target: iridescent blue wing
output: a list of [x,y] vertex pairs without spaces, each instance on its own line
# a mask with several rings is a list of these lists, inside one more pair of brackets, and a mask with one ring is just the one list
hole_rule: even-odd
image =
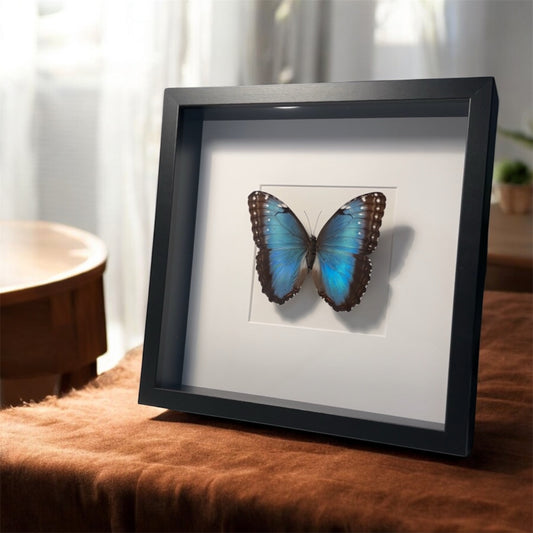
[[386,198],[381,192],[373,192],[355,198],[339,208],[323,227],[317,239],[317,259],[313,268],[313,277],[319,293],[335,311],[349,311],[359,303],[369,281],[372,268],[368,255],[376,248],[379,236],[379,232],[386,203]]
[[263,291],[271,301],[282,304],[298,292],[307,274],[306,256],[310,243],[309,237],[304,227],[287,205],[274,196],[262,191],[254,191],[248,197],[248,203],[252,226],[253,237],[258,250],[256,258],[256,268]]

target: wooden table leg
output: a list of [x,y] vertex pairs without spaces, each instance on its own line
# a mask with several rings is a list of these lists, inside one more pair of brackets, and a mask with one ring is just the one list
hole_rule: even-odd
[[61,376],[59,388],[59,396],[67,393],[73,389],[78,389],[83,387],[97,376],[97,363],[95,361],[74,371],[69,373],[66,373]]

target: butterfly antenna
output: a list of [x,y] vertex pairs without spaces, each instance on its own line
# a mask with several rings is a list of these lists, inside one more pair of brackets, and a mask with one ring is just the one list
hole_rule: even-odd
[[[311,231],[311,227],[310,220],[308,216],[306,211],[304,211],[304,214],[306,218],[309,230],[310,231]],[[313,235],[313,233],[310,234]]]
[[320,217],[322,213],[322,211],[320,211],[318,215],[315,223],[315,227],[313,228],[313,232],[312,234],[316,236],[316,231]]

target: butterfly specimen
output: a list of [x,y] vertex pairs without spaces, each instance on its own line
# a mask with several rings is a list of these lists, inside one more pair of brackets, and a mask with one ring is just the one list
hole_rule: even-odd
[[377,191],[356,197],[340,207],[326,223],[317,237],[308,234],[301,222],[286,204],[271,194],[261,191],[254,191],[247,197],[252,226],[253,237],[258,250],[256,258],[256,268],[263,291],[271,302],[282,304],[296,295],[310,270],[319,294],[336,311],[349,311],[359,303],[370,279],[372,267],[368,256],[376,248],[386,201],[385,195]]

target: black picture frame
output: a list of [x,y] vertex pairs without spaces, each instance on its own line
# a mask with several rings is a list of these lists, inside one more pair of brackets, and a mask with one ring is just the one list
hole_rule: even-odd
[[[165,90],[155,225],[139,399],[140,403],[186,412],[283,427],[466,457],[472,449],[475,410],[479,343],[487,248],[487,239],[498,100],[494,78],[488,77],[468,78],[210,88],[171,88]],[[367,418],[352,410],[319,408],[313,403],[228,390],[196,387],[183,382],[183,369],[190,308],[192,304],[191,280],[194,272],[193,266],[203,133],[207,121],[264,121],[291,120],[413,118],[432,120],[441,117],[462,117],[465,122],[464,162],[460,196],[456,256],[450,258],[454,271],[453,292],[450,296],[451,326],[446,384],[445,413],[442,426],[419,425],[401,417]],[[170,367],[172,376],[169,382],[160,377]],[[251,262],[250,275],[255,272]]]

